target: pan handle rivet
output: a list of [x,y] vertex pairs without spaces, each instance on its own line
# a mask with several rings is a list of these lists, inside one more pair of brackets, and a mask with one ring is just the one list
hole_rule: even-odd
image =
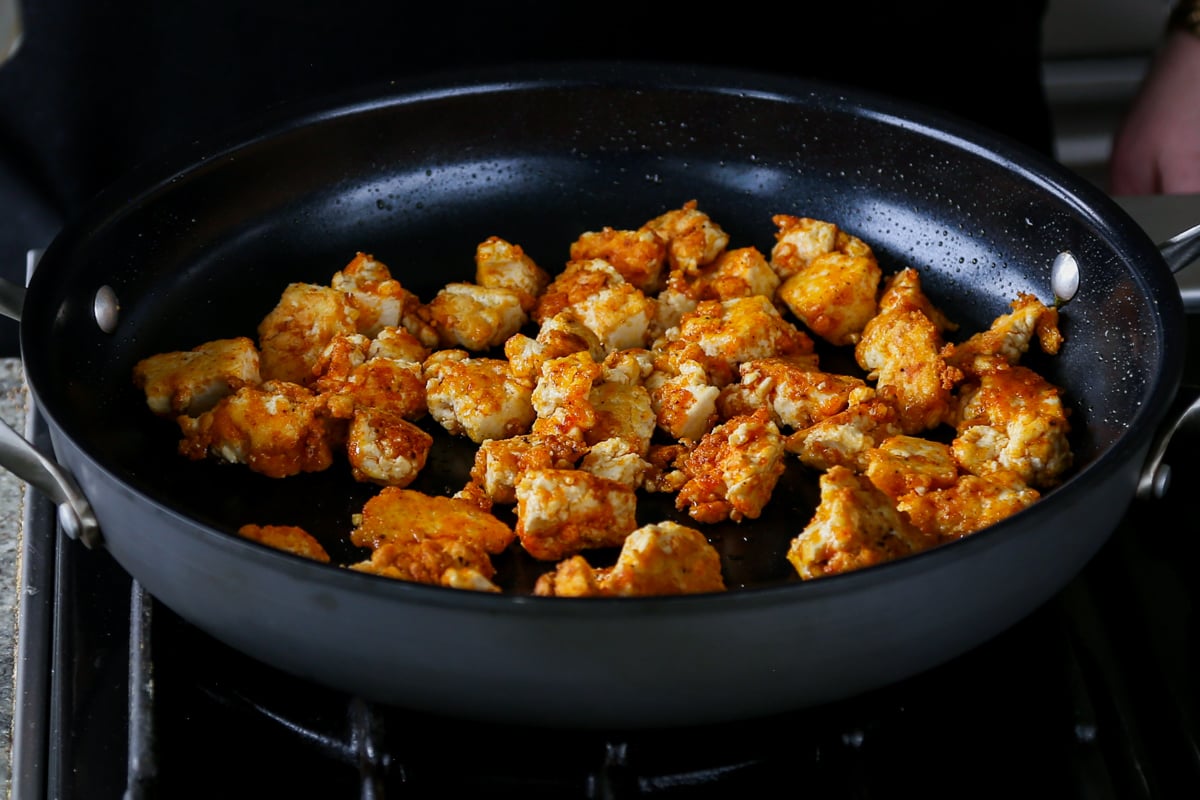
[[1068,251],[1062,251],[1056,256],[1051,267],[1051,286],[1054,294],[1056,306],[1060,306],[1071,300],[1078,290],[1080,281],[1080,272],[1078,262],[1072,253]]
[[1159,465],[1142,478],[1142,481],[1138,488],[1138,496],[1144,499],[1161,499],[1166,496],[1171,483],[1172,471],[1170,465],[1164,463]]
[[99,288],[95,296],[93,311],[94,317],[100,329],[106,333],[112,333],[116,330],[119,316],[119,302],[115,292],[110,286],[106,285]]

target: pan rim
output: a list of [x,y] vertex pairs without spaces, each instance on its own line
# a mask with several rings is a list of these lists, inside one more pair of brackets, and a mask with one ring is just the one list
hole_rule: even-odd
[[[76,248],[84,248],[90,231],[151,200],[184,176],[236,156],[241,150],[280,134],[286,125],[303,127],[396,104],[421,103],[448,97],[558,85],[577,88],[629,85],[655,89],[692,90],[721,94],[751,92],[775,101],[811,95],[835,107],[852,102],[876,114],[1000,164],[1021,164],[1022,170],[1043,185],[1062,191],[1077,211],[1117,238],[1127,237],[1153,269],[1137,273],[1143,288],[1163,311],[1155,321],[1160,348],[1159,379],[1119,438],[1054,491],[1074,500],[1090,476],[1114,474],[1145,447],[1144,435],[1152,433],[1178,390],[1183,370],[1183,346],[1166,335],[1173,319],[1183,320],[1183,305],[1168,272],[1154,246],[1112,199],[1023,145],[935,111],[830,83],[713,67],[599,63],[603,70],[584,62],[557,66],[547,79],[544,66],[444,73],[440,78],[389,82],[394,92],[380,98],[377,86],[358,91],[339,105],[328,106],[325,99],[317,102],[324,110],[289,109],[274,122],[255,122],[256,137],[235,131],[209,148],[197,142],[146,165],[101,194],[76,221],[69,222],[45,251],[44,260],[71,259]],[[962,540],[897,561],[819,581],[741,589],[724,593],[650,598],[586,598],[635,609],[646,603],[700,609],[738,597],[770,604],[776,595],[803,591],[816,596],[888,575],[902,576],[928,562],[942,561],[994,546],[994,541],[1014,532],[1038,511],[1036,506]],[[392,585],[397,597],[466,603],[519,608],[531,603],[549,606],[556,601],[580,598],[539,598],[523,595],[482,595],[439,587],[401,583],[360,573],[350,581],[370,580],[366,585]],[[47,379],[38,375],[39,360],[33,355],[33,375],[28,380],[39,407],[60,431],[78,443],[70,418],[64,418],[38,389]],[[37,303],[57,279],[44,270],[34,273],[27,297]],[[21,329],[23,361],[28,366],[37,343],[24,323]],[[260,547],[241,541],[227,532],[203,525],[204,530],[252,553]],[[266,561],[281,570],[293,557],[269,551]],[[126,483],[88,452],[94,466],[119,482]],[[303,563],[297,569],[317,568],[328,574],[327,566]],[[469,73],[478,75],[474,83],[460,83]],[[127,191],[133,186],[140,187],[131,200]]]

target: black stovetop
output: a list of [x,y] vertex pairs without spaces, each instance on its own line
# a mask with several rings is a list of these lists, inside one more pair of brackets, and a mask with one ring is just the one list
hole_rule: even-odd
[[[282,674],[212,640],[146,595],[105,553],[86,550],[56,530],[49,502],[30,490],[23,544],[23,580],[13,778],[13,798],[160,798],[220,797],[420,798],[464,794],[522,798],[749,797],[786,790],[817,797],[854,798],[915,796],[1133,798],[1200,797],[1200,583],[1194,579],[1200,553],[1192,491],[1200,482],[1194,451],[1200,432],[1189,431],[1172,445],[1173,485],[1165,500],[1135,501],[1109,541],[1075,580],[1037,611],[985,645],[912,679],[836,704],[757,720],[681,730],[625,731],[549,731],[449,719],[377,705]],[[1200,316],[1191,316],[1189,352],[1200,353]],[[1200,387],[1200,359],[1192,357],[1187,382]]]

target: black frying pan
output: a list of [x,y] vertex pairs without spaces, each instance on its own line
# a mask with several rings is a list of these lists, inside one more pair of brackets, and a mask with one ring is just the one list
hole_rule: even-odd
[[[450,714],[563,726],[658,726],[743,718],[838,699],[924,671],[990,638],[1041,604],[1075,575],[1106,539],[1135,493],[1149,447],[1176,396],[1183,364],[1183,305],[1162,253],[1112,200],[1066,170],[1022,146],[925,110],[832,86],[729,72],[655,66],[579,65],[469,76],[379,89],[148,165],[110,190],[46,249],[21,308],[21,343],[27,381],[50,427],[57,460],[75,481],[98,518],[103,547],[159,600],[213,636],[278,668],[373,699]],[[729,593],[688,597],[582,600],[489,595],[404,583],[309,562],[240,539],[231,532],[244,522],[301,524],[316,532],[339,560],[355,560],[342,541],[352,515],[376,489],[350,481],[347,468],[273,482],[239,467],[185,461],[175,453],[176,427],[152,418],[131,381],[133,363],[148,355],[252,331],[289,281],[325,282],[359,250],[371,252],[426,301],[444,282],[472,279],[474,245],[491,234],[516,242],[548,270],[561,268],[569,242],[587,229],[633,227],[692,198],[731,234],[731,246],[772,247],[776,212],[833,220],[873,246],[886,272],[909,264],[921,269],[924,289],[968,331],[985,327],[1022,290],[1050,302],[1050,264],[1065,249],[1082,264],[1082,287],[1061,315],[1066,347],[1034,365],[1068,392],[1077,465],[1070,479],[1026,511],[950,546],[853,574],[800,583],[781,555],[815,507],[816,478],[791,469],[762,519],[710,531],[725,560]],[[470,451],[446,441],[418,487],[450,493],[464,484]],[[120,306],[112,332],[102,331],[93,312],[100,288],[109,286]],[[536,569],[515,556],[501,560],[502,578],[515,587],[528,586]]]

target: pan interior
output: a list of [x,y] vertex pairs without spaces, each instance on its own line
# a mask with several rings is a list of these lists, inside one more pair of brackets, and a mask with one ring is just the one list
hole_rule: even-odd
[[[371,253],[426,302],[446,281],[474,279],[474,245],[493,234],[520,245],[547,271],[561,270],[571,241],[586,230],[634,227],[692,199],[730,234],[730,247],[754,245],[767,254],[774,242],[774,213],[830,220],[872,245],[885,272],[916,266],[928,294],[968,333],[984,327],[1022,291],[1050,302],[1049,268],[1058,252],[1069,248],[1085,267],[1081,292],[1063,312],[1064,352],[1032,364],[1067,390],[1079,470],[1100,459],[1154,404],[1172,311],[1154,247],[1125,227],[1114,206],[1035,154],[933,115],[822,85],[758,82],[759,92],[689,74],[634,81],[553,80],[385,95],[323,114],[283,121],[243,144],[216,147],[182,168],[167,160],[113,189],[49,248],[31,288],[21,339],[31,386],[54,423],[122,481],[152,500],[225,531],[247,522],[304,525],[342,562],[362,557],[345,543],[351,517],[378,488],[353,482],[343,463],[320,473],[273,481],[239,467],[186,461],[176,454],[177,427],[152,418],[131,381],[133,364],[148,355],[253,332],[290,281],[325,283],[359,251]],[[731,588],[795,581],[782,553],[816,506],[816,477],[792,467],[760,520],[707,529],[725,557]],[[430,425],[440,441],[416,488],[450,494],[465,483],[473,448]],[[91,298],[101,285],[113,286],[121,303],[121,324],[111,336],[98,331],[90,316]],[[500,565],[511,586],[527,586],[542,567],[517,560]],[[680,517],[663,498],[643,505],[646,518]]]

